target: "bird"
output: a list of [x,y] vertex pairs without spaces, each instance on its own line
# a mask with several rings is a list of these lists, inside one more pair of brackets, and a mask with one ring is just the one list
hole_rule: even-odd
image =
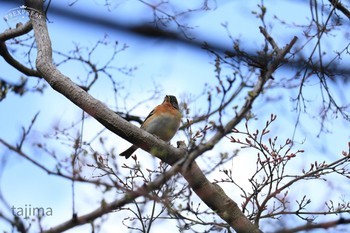
[[[179,112],[179,107],[178,102],[176,97],[172,95],[166,95],[163,102],[152,110],[143,122],[140,127],[141,128],[154,135],[166,142],[170,141],[176,133],[179,128],[181,121],[182,115],[180,111]],[[133,145],[119,155],[124,156],[127,160],[138,148],[136,145]]]

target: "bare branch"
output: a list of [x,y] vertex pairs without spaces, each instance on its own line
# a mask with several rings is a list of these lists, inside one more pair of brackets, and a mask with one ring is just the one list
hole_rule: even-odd
[[178,172],[181,163],[176,163],[171,169],[164,173],[151,183],[145,184],[138,188],[133,191],[129,191],[121,198],[110,203],[103,203],[100,207],[93,211],[87,214],[81,216],[73,215],[72,219],[68,221],[64,222],[57,226],[51,228],[41,232],[44,233],[59,233],[72,228],[76,226],[86,224],[102,216],[120,208],[127,204],[133,202],[137,198],[141,196],[146,196],[150,191],[159,189],[165,182]]
[[333,228],[339,225],[346,224],[350,224],[350,219],[339,218],[341,219],[333,221],[319,223],[315,224],[307,224],[293,228],[284,230],[281,230],[274,233],[292,233],[304,231],[309,231],[317,229],[326,229]]
[[350,11],[338,0],[329,0],[329,1],[335,8],[339,10],[347,17],[348,17],[349,20],[350,18]]
[[21,63],[12,57],[8,50],[6,45],[5,42],[0,41],[0,54],[8,64],[15,68],[24,74],[29,75],[27,76],[39,77],[40,79],[40,75],[38,71],[31,69],[25,66]]
[[1,42],[5,42],[7,40],[18,37],[19,36],[24,35],[31,31],[32,29],[32,25],[30,21],[29,20],[26,24],[22,25],[23,24],[18,24],[16,28],[14,29],[9,29],[0,34],[0,40]]
[[40,79],[40,73],[35,70],[28,68],[12,57],[7,48],[5,41],[26,34],[32,30],[32,25],[30,21],[23,25],[19,23],[15,29],[9,29],[0,34],[0,54],[5,60],[5,61],[13,67],[17,69],[21,72],[29,76],[39,77]]
[[289,44],[288,44],[282,49],[277,50],[276,58],[267,66],[266,71],[263,71],[262,74],[251,91],[249,91],[247,97],[246,95],[245,101],[242,107],[238,112],[235,117],[228,122],[223,128],[223,129],[218,131],[207,143],[200,145],[192,151],[191,151],[187,162],[188,164],[206,151],[210,150],[215,146],[218,141],[227,134],[232,132],[232,130],[246,115],[250,110],[255,99],[259,96],[263,89],[266,83],[281,63],[283,63],[286,55],[294,45],[297,41],[297,37],[294,37]]
[[75,177],[64,174],[59,171],[53,171],[49,169],[43,164],[40,163],[34,159],[24,152],[19,148],[10,144],[4,140],[5,139],[0,138],[0,143],[2,144],[10,150],[16,153],[33,164],[47,173],[47,174],[52,175],[58,176],[69,180],[76,181],[84,183],[88,183],[96,185],[98,184],[101,185],[101,184],[107,187],[111,186],[106,183],[101,183],[100,181],[88,180],[81,177],[79,177],[75,176]]

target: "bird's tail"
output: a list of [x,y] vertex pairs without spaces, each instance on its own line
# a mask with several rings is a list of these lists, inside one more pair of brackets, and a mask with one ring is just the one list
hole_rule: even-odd
[[128,148],[128,149],[121,153],[120,152],[120,156],[123,156],[127,159],[139,148],[134,145]]

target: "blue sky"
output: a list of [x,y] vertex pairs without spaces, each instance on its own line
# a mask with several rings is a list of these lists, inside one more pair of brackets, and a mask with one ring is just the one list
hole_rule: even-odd
[[[117,106],[122,110],[125,104],[129,107],[141,100],[149,97],[154,89],[154,83],[159,83],[161,87],[160,98],[146,103],[134,109],[133,114],[138,114],[145,117],[155,104],[160,102],[165,94],[172,94],[180,97],[188,93],[196,96],[202,93],[205,81],[209,83],[214,74],[213,57],[203,50],[174,43],[168,43],[154,39],[141,39],[127,33],[100,26],[78,23],[49,13],[49,30],[54,50],[67,52],[77,44],[82,47],[91,47],[99,40],[107,36],[107,40],[111,42],[118,41],[120,47],[127,43],[128,48],[118,54],[112,64],[119,67],[130,66],[138,66],[131,76],[113,72],[124,85],[124,89],[120,91],[121,95],[129,94],[125,102],[120,98],[116,104],[108,79],[102,80],[91,90],[91,94],[113,108]],[[41,162],[53,166],[53,160],[31,148],[31,143],[47,134],[54,124],[69,128],[72,119],[77,120],[81,115],[81,111],[61,95],[47,87],[45,94],[25,94],[23,98],[10,94],[0,105],[0,137],[14,143],[20,136],[20,128],[28,126],[33,116],[40,111],[35,127],[32,133],[33,137],[23,149]],[[11,205],[22,206],[29,203],[33,206],[52,207],[55,217],[45,219],[44,224],[55,225],[71,217],[71,184],[63,179],[50,176],[13,154],[0,147],[0,157],[7,158],[6,169],[1,173],[0,186],[5,198]],[[246,1],[245,5],[237,1],[218,1],[217,9],[203,13],[200,12],[188,22],[197,26],[192,32],[195,37],[203,41],[219,43],[230,46],[230,41],[222,24],[227,22],[229,30],[234,38],[240,37],[243,44],[260,48],[263,39],[257,27],[258,19],[253,16],[247,17],[260,1]],[[321,134],[318,138],[319,123],[316,118],[318,105],[309,106],[310,114],[303,114],[295,139],[300,142],[306,141],[299,146],[306,151],[302,158],[294,162],[296,171],[308,166],[314,159],[331,161],[340,156],[342,150],[346,150],[347,143],[350,139],[348,131],[349,124],[338,118],[332,119],[327,123],[332,130],[332,134]],[[291,97],[295,97],[297,91],[285,92],[280,88],[270,95],[283,96],[279,105],[265,103],[263,98],[255,104],[255,112],[260,118],[256,121],[252,121],[252,127],[259,127],[261,121],[265,123],[271,113],[278,114],[278,119],[272,127],[272,132],[277,134],[283,140],[292,135],[297,115],[292,109]],[[93,2],[79,1],[72,8],[85,14],[95,14],[101,17],[112,18],[121,23],[137,23],[151,17],[147,8],[141,4],[129,4],[123,1],[108,12],[106,8]],[[267,2],[269,19],[273,18],[275,14],[287,21],[299,24],[305,23],[310,10],[298,1],[277,1],[272,4]],[[101,197],[94,197],[100,192],[92,187],[78,184],[77,189],[77,209],[80,214],[93,210],[100,204]],[[246,164],[254,163],[255,154],[247,151],[233,161],[228,167],[235,170],[240,182],[244,185],[252,167]],[[299,37],[302,31],[274,23],[271,33],[282,45],[289,42],[296,33]],[[59,67],[62,73],[73,79],[85,77],[85,68],[76,63],[72,65],[63,65]],[[116,150],[121,151],[130,144],[105,130],[103,134],[107,139],[107,145],[117,145]],[[0,58],[0,67],[6,67],[6,73],[1,74],[0,78],[8,80],[18,77],[19,73],[11,68]],[[101,129],[100,125],[92,120],[86,122],[84,138],[92,138],[96,132],[89,129]],[[326,190],[328,186],[324,183],[308,183],[299,187],[305,194],[322,187]],[[110,48],[102,46],[94,58],[100,64],[111,54]],[[313,85],[307,88],[307,97],[312,100],[320,99],[320,93],[314,90],[318,80]],[[236,147],[223,141],[211,153]],[[201,107],[204,100],[201,98],[190,107],[195,111]],[[113,232],[113,224],[105,224],[102,232]],[[6,12],[15,5],[2,4],[0,12]],[[145,163],[156,164],[154,160],[146,155],[141,160]],[[86,232],[89,226],[84,226],[68,232]],[[289,75],[282,70],[275,74],[283,78]],[[62,156],[70,151],[57,146]],[[332,195],[327,191],[322,195],[313,195],[314,198]],[[67,1],[57,1],[52,3],[66,6]],[[119,220],[123,216],[118,213],[111,217]],[[1,20],[0,26],[2,32],[7,26]],[[183,134],[179,133],[173,141],[183,138]],[[93,175],[94,171],[87,169],[85,174]],[[163,222],[155,226],[161,230]],[[205,166],[204,162],[198,161],[201,166]],[[114,196],[109,194],[108,198],[112,200]],[[315,201],[315,206],[322,204]],[[32,83],[38,82],[34,77]],[[334,93],[339,99],[343,97]],[[220,172],[212,175],[220,176]],[[300,16],[295,18],[295,12]],[[244,128],[242,123],[238,128]],[[332,50],[339,49],[332,46]],[[344,94],[348,101],[349,96]]]

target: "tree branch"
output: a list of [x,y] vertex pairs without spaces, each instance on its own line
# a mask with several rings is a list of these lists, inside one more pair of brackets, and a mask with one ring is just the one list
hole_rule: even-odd
[[40,77],[40,73],[35,70],[29,68],[23,65],[18,61],[12,57],[7,48],[5,41],[25,34],[31,31],[32,29],[32,25],[30,21],[23,25],[22,24],[18,25],[15,29],[11,29],[7,30],[0,34],[0,54],[8,64],[15,68],[24,74],[29,76]]
[[[271,43],[276,47],[273,48],[277,53],[275,57],[262,73],[252,90],[248,92],[244,103],[242,107],[235,117],[225,125],[223,129],[218,131],[207,143],[200,145],[191,152],[188,159],[188,163],[195,160],[199,156],[205,152],[212,149],[224,136],[231,132],[234,127],[245,117],[252,107],[253,103],[263,90],[264,86],[278,67],[284,62],[284,58],[296,42],[298,38],[294,37],[282,50],[278,48],[275,42]],[[270,42],[272,37],[268,35],[266,31],[261,28],[260,29],[267,40]],[[264,69],[264,67],[261,68]]]
[[16,28],[12,29],[5,30],[4,32],[0,34],[0,41],[3,42],[10,39],[15,38],[19,36],[24,35],[26,34],[32,30],[32,25],[30,21],[23,25],[22,24],[18,24]]
[[37,167],[45,172],[49,175],[52,175],[67,179],[67,180],[76,181],[83,183],[87,183],[95,185],[102,185],[106,187],[111,188],[111,185],[106,183],[101,183],[101,181],[88,180],[80,176],[75,176],[75,177],[64,174],[62,172],[58,171],[56,172],[47,168],[46,166],[32,158],[27,154],[21,150],[21,149],[10,144],[1,138],[0,139],[0,143],[2,144],[10,150],[16,153],[20,156],[36,166]]
[[123,198],[114,201],[110,203],[103,203],[100,207],[89,213],[81,216],[73,216],[73,218],[54,227],[47,230],[40,232],[43,233],[60,233],[64,231],[72,228],[76,226],[86,224],[102,216],[120,208],[129,203],[133,202],[137,198],[141,196],[147,196],[148,193],[154,190],[160,189],[162,185],[174,175],[178,172],[181,163],[177,163],[169,170],[165,173],[160,176],[152,182],[141,186],[134,191],[129,191],[125,194]]
[[335,8],[339,10],[347,17],[348,17],[349,20],[350,18],[350,11],[345,7],[344,6],[339,0],[329,0],[329,1]]
[[277,231],[277,232],[274,233],[293,233],[303,231],[309,231],[317,229],[326,229],[333,228],[339,225],[344,224],[350,224],[350,219],[339,218],[341,219],[333,221],[332,221],[314,224],[310,224],[310,223],[304,225],[289,229]]

